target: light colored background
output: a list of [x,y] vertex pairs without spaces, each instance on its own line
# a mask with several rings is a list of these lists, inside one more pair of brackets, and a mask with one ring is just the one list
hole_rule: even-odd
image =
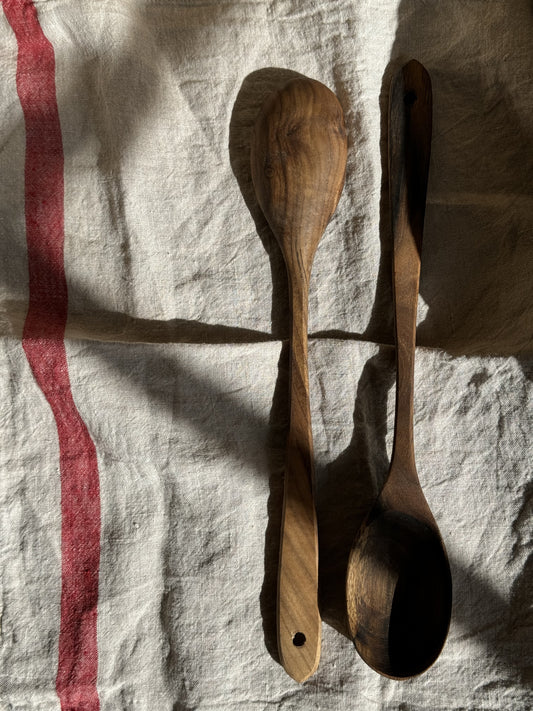
[[[533,7],[523,0],[368,1],[174,2],[42,0],[36,4],[43,29],[55,48],[58,98],[65,153],[66,224],[65,267],[69,287],[68,360],[75,401],[96,444],[101,481],[102,551],[98,627],[99,661],[98,687],[103,710],[202,710],[522,711],[533,706],[531,526],[533,271],[533,91]],[[382,678],[364,665],[338,628],[343,563],[350,541],[388,467],[394,410],[390,245],[383,167],[383,130],[389,79],[412,56],[425,63],[434,84],[434,133],[423,258],[416,369],[415,438],[419,475],[449,551],[454,583],[453,617],[448,641],[437,663],[424,676],[401,683]],[[248,170],[249,129],[262,100],[291,70],[318,79],[335,91],[345,111],[350,142],[345,191],[315,259],[310,296],[310,372],[321,544],[321,580],[324,617],[322,660],[316,676],[299,687],[272,658],[273,569],[286,419],[287,291],[280,253],[254,202]],[[28,291],[24,225],[24,126],[15,86],[16,43],[5,18],[0,13],[0,147],[1,466],[2,616],[0,709],[58,709],[54,689],[59,619],[60,512],[57,439],[52,415],[28,368],[20,343]]]

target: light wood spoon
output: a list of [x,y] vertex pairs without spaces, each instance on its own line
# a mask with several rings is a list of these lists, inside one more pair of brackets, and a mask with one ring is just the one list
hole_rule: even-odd
[[448,560],[438,527],[421,488],[415,464],[413,432],[413,400],[416,319],[423,228],[430,154],[432,115],[432,96],[430,78],[423,66],[414,60],[404,66],[392,82],[389,109],[389,172],[393,238],[393,283],[397,372],[396,381],[396,409],[394,443],[388,478],[375,505],[363,525],[349,558],[346,589],[349,628],[359,654],[376,671],[393,678],[405,678],[421,673],[431,665],[439,655],[447,635],[451,611],[451,576]]
[[278,649],[281,662],[288,674],[299,682],[305,681],[317,668],[320,656],[321,626],[317,595],[318,581],[318,544],[314,496],[313,451],[308,381],[307,348],[309,279],[314,255],[327,224],[335,210],[343,187],[346,163],[347,142],[342,109],[334,94],[320,82],[302,77],[293,79],[265,102],[255,124],[251,148],[251,173],[258,202],[282,250],[288,274],[291,322],[290,331],[290,417],[285,474],[277,605]]

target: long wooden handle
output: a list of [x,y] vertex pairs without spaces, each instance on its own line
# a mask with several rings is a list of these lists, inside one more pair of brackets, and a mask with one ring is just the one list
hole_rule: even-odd
[[432,123],[432,95],[429,75],[421,64],[413,60],[406,64],[393,81],[391,88],[389,123],[389,171],[393,240],[393,286],[395,321],[397,376],[395,434],[391,467],[391,475],[396,469],[416,475],[413,434],[413,400],[417,302],[419,287],[420,263],[429,165]]
[[308,382],[307,343],[308,275],[302,274],[300,279],[289,279],[291,309],[290,372],[290,422],[287,446],[278,587],[278,649],[281,661],[288,674],[299,682],[303,682],[313,674],[319,663],[321,639],[321,621],[318,606],[318,540],[314,496],[313,450]]

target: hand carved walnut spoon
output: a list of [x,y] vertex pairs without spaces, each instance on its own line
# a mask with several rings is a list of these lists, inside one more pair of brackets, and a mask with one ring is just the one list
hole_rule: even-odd
[[394,445],[388,478],[352,549],[348,565],[346,588],[349,628],[357,650],[366,663],[381,674],[394,678],[405,678],[421,673],[434,662],[443,647],[450,621],[452,592],[450,568],[439,530],[421,488],[415,465],[413,433],[413,400],[416,316],[423,228],[430,154],[432,97],[430,77],[420,63],[411,60],[392,81],[389,108],[389,172],[393,238],[393,282],[397,371]]
[[318,578],[318,550],[316,517],[313,492],[313,452],[308,383],[307,346],[309,281],[314,254],[328,222],[335,210],[343,187],[346,163],[347,142],[342,109],[334,94],[321,83],[303,77],[292,80],[264,104],[255,124],[251,150],[251,173],[258,202],[282,250],[288,274],[291,318],[290,337],[290,417],[285,474],[277,605],[278,647],[281,662],[288,674],[299,682],[305,681],[317,668],[320,656],[321,624],[317,598]]

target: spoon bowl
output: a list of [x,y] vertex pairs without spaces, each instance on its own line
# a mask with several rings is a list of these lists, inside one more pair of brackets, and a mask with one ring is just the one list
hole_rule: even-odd
[[351,624],[356,631],[354,640],[357,651],[369,666],[383,675],[398,679],[414,676],[426,670],[439,655],[447,634],[451,601],[451,577],[441,539],[434,529],[413,516],[394,510],[374,512],[375,518],[367,523],[357,546],[352,550],[349,565],[350,574],[354,579],[347,580],[351,593],[348,601]]

